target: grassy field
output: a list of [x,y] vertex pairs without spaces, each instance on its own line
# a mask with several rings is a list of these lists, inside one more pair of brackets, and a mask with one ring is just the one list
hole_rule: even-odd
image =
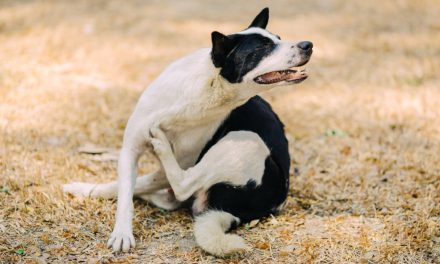
[[[0,0],[0,263],[440,263],[440,3],[435,1],[261,1],[14,1]],[[291,189],[286,208],[279,216],[266,218],[255,225],[240,228],[236,231],[254,248],[251,252],[223,260],[207,255],[196,246],[192,232],[192,219],[187,211],[165,212],[140,201],[135,202],[134,232],[138,243],[136,249],[126,254],[114,254],[104,246],[114,224],[115,202],[110,200],[79,199],[63,194],[60,185],[72,181],[107,182],[116,179],[116,163],[112,155],[89,155],[78,152],[79,148],[88,144],[115,150],[121,146],[123,129],[140,93],[170,62],[201,47],[209,46],[211,30],[232,33],[243,29],[265,5],[272,10],[268,29],[285,39],[314,41],[315,52],[307,68],[311,77],[302,84],[273,91],[265,95],[286,125],[292,157]],[[141,159],[141,172],[151,171],[157,164],[151,156]]]

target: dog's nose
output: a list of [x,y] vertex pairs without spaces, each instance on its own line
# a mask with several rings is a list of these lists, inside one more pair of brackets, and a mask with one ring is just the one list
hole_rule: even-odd
[[297,45],[299,48],[305,51],[308,51],[312,49],[313,47],[313,43],[309,41],[301,41],[303,42],[299,42]]

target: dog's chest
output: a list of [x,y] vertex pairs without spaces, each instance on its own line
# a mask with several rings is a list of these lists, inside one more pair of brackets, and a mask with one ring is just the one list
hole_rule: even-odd
[[180,166],[184,169],[194,166],[201,152],[207,143],[212,137],[220,125],[222,120],[220,120],[215,122],[183,130],[177,131],[169,131],[167,134],[171,143],[173,148],[174,154]]

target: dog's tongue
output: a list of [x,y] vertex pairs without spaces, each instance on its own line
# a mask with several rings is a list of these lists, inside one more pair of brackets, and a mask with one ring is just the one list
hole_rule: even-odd
[[305,71],[288,70],[285,70],[281,71],[277,71],[271,72],[258,76],[256,80],[257,82],[271,84],[269,83],[274,83],[282,81],[290,81],[300,79],[306,77],[307,75]]

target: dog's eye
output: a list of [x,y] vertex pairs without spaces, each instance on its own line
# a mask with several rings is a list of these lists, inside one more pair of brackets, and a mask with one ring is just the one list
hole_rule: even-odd
[[277,39],[281,40],[281,39],[279,35],[275,35]]

